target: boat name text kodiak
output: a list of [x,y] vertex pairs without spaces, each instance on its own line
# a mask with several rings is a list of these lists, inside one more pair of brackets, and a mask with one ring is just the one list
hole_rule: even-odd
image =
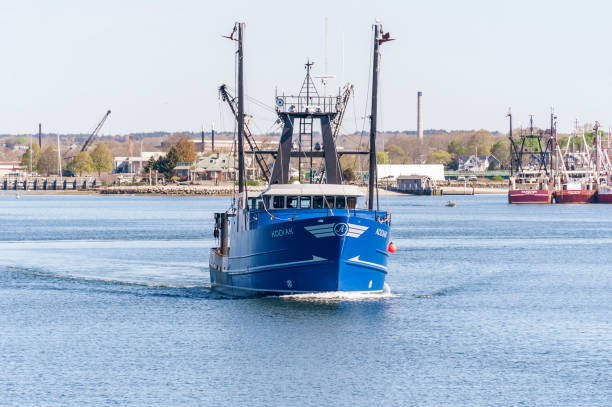
[[272,238],[281,237],[292,235],[294,234],[293,229],[294,228],[286,228],[282,229],[277,229],[273,231],[272,232]]

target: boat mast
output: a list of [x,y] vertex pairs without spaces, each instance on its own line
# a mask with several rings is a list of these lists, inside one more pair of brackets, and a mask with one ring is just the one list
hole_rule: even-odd
[[[243,141],[244,137],[244,94],[243,71],[243,37],[244,23],[240,22],[236,23],[238,31],[238,96],[238,146],[238,156],[239,188],[239,193],[245,192],[245,174],[244,151]],[[246,205],[246,196],[242,203]]]
[[600,155],[601,145],[601,141],[599,137],[598,130],[600,126],[599,122],[595,121],[594,132],[594,137],[595,151],[596,173],[596,178],[598,184],[599,182],[599,178],[601,170],[601,159]]
[[[554,136],[555,131],[554,120],[555,119],[554,112],[553,108],[551,106],[550,125],[550,133],[551,141],[554,143],[556,139]],[[552,151],[552,145],[549,153],[551,176],[552,176],[554,181],[554,165],[553,167],[554,159],[554,155]]]
[[[380,64],[379,61],[379,47],[382,43],[393,40],[388,32],[384,33],[382,28],[382,24],[377,20],[374,26],[375,31],[374,40],[373,65],[372,94],[371,116],[370,141],[369,184],[368,209],[373,210],[374,187],[378,187],[377,181],[376,162],[376,144],[377,104],[378,82],[378,76]],[[379,204],[377,198],[377,210],[379,210]]]
[[[509,119],[509,138],[511,145],[511,149],[516,150],[514,143],[512,132],[512,115],[510,107],[508,110],[507,116]],[[511,157],[510,170],[511,174],[510,175],[512,176],[514,172],[514,168],[512,155],[513,155],[511,150]]]
[[376,172],[376,151],[377,99],[378,82],[379,60],[379,34],[381,30],[381,25],[378,21],[374,26],[375,33],[374,38],[373,67],[372,92],[371,112],[370,143],[369,172],[369,182],[368,209],[373,210],[374,188],[377,187],[377,182],[375,183],[377,177]]

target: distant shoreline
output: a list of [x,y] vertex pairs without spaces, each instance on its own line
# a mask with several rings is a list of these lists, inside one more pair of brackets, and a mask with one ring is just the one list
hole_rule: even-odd
[[[78,190],[69,189],[45,190],[0,190],[0,195],[125,195],[134,196],[138,195],[165,196],[233,196],[235,193],[233,186],[193,185],[155,185],[153,186],[120,186],[98,187],[94,189]],[[441,187],[443,195],[472,195],[495,194],[508,194],[508,188],[490,188],[484,187],[466,188],[453,186]],[[414,194],[404,193],[380,188],[378,192],[378,196],[415,196]],[[267,187],[261,186],[248,187],[248,191],[252,193],[260,193]]]

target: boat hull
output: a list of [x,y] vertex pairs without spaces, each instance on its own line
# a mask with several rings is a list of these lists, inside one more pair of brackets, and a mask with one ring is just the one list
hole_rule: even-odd
[[271,224],[240,232],[239,242],[233,241],[229,256],[221,256],[216,249],[211,250],[209,266],[212,289],[225,295],[245,297],[338,291],[363,292],[373,292],[382,291],[387,271],[389,225],[374,220],[344,216],[329,216]]
[[552,201],[552,192],[545,190],[510,190],[508,196],[510,204],[550,204]]
[[582,204],[591,203],[595,201],[595,190],[562,190],[560,191],[555,191],[554,195],[556,204]]
[[597,196],[597,198],[596,203],[612,204],[612,192],[605,192],[598,191]]

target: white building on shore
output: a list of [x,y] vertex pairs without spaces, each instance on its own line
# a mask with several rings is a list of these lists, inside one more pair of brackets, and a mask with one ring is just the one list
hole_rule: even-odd
[[444,166],[441,164],[417,164],[413,165],[395,164],[377,164],[377,175],[379,181],[383,181],[396,182],[398,177],[403,176],[416,176],[427,177],[434,181],[445,181],[444,172]]
[[124,173],[137,174],[141,172],[143,168],[150,159],[150,158],[154,158],[156,160],[160,157],[166,153],[162,152],[142,152],[140,156],[122,157],[115,157],[113,165],[113,172],[118,173]]

